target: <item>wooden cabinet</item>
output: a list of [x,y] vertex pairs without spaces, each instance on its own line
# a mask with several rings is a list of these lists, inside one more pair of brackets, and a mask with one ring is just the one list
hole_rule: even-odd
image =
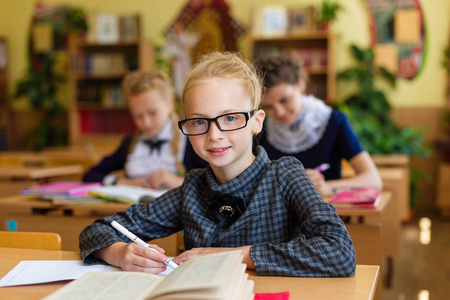
[[446,216],[450,216],[450,163],[442,162],[439,165],[438,173],[437,192],[437,206],[439,210],[441,215]]
[[140,69],[147,70],[154,67],[154,54],[152,44],[141,40],[135,41],[121,42],[114,44],[91,43],[80,40],[72,40],[70,47],[70,93],[71,97],[69,107],[69,133],[71,145],[85,145],[89,143],[96,143],[113,139],[117,144],[117,138],[134,131],[135,127],[129,114],[124,100],[121,96],[120,85],[124,76],[128,71]]
[[255,36],[251,37],[251,51],[253,60],[272,53],[284,51],[288,51],[300,58],[309,77],[306,93],[311,94],[329,103],[335,99],[336,91],[335,51],[335,39],[332,30],[308,30],[310,31],[298,32],[283,36],[269,37],[261,37]]
[[6,38],[0,37],[0,150],[8,150],[9,146],[8,135],[8,120],[9,116],[8,83],[8,63],[9,59],[7,49],[7,43]]

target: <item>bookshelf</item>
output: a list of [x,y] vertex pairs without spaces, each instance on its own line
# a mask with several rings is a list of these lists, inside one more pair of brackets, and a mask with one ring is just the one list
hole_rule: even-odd
[[305,70],[309,76],[306,93],[311,94],[323,100],[327,103],[331,103],[335,99],[336,91],[335,48],[335,39],[333,34],[330,29],[328,30],[311,29],[302,31],[273,36],[265,36],[253,35],[250,39],[251,44],[250,49],[253,60],[269,54],[284,51],[292,52],[302,60]]
[[8,92],[8,52],[7,42],[5,38],[0,36],[0,150],[8,150],[9,146],[8,135],[9,105]]
[[[450,187],[448,183],[450,182],[450,151],[449,147],[450,143],[450,127],[449,120],[444,120],[443,133],[440,141],[441,145],[439,149],[441,153],[442,159],[439,163],[438,167],[437,196],[436,203],[441,215],[446,217],[450,216]],[[443,65],[446,69],[447,73],[445,101],[444,108],[446,113],[450,114],[450,37],[449,40],[448,45],[445,51],[445,61],[443,61]]]
[[70,86],[69,120],[69,136],[71,145],[80,145],[93,144],[103,141],[113,140],[117,142],[117,138],[134,131],[135,127],[129,114],[125,103],[121,96],[120,85],[125,74],[129,71],[140,69],[147,70],[154,67],[154,54],[152,45],[148,42],[140,39],[135,40],[119,41],[115,43],[101,43],[88,40],[72,39],[70,46],[70,70],[69,74]]

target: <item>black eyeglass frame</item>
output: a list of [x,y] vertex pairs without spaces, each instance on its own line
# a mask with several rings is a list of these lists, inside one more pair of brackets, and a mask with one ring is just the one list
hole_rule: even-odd
[[[218,116],[214,118],[194,118],[186,119],[179,121],[178,122],[178,126],[182,133],[187,136],[196,136],[205,134],[209,131],[211,122],[215,122],[220,131],[234,131],[239,130],[246,127],[248,124],[249,119],[255,114],[256,110],[252,110],[254,111],[244,112],[234,112],[221,115]],[[244,125],[241,127],[233,129],[222,129],[219,124],[218,121],[219,118],[229,115],[234,115],[237,114],[242,114],[244,115],[246,120]],[[187,121],[191,121],[192,120],[205,120],[208,122],[208,126],[206,131],[204,133],[194,134],[185,133],[183,130],[183,126]]]

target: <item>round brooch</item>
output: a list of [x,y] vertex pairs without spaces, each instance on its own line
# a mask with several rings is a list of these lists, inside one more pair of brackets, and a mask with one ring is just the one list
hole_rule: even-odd
[[235,211],[231,206],[226,205],[219,207],[219,212],[222,216],[227,217],[232,217],[234,215]]

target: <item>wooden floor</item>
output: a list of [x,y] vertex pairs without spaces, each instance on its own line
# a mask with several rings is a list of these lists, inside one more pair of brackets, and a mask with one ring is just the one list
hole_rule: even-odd
[[[391,288],[384,287],[383,292],[383,300],[421,300],[450,299],[450,218],[446,218],[440,217],[436,212],[417,211],[414,218],[410,223],[403,226],[402,241],[402,251],[400,256],[394,259],[394,271]],[[427,240],[427,227],[430,227],[429,244],[421,244],[420,239],[421,235]],[[431,227],[427,226],[428,220],[423,217],[431,220]],[[422,226],[426,230],[421,230]]]

